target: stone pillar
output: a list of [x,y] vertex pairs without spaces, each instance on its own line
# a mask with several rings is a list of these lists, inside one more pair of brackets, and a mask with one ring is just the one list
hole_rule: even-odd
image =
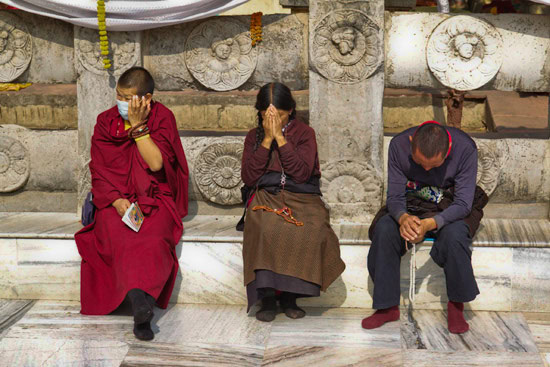
[[78,120],[78,151],[79,155],[78,190],[78,210],[79,214],[84,199],[91,187],[91,181],[88,166],[90,155],[91,139],[98,114],[114,105],[116,97],[116,81],[122,72],[135,65],[142,65],[141,46],[141,32],[109,32],[110,52],[109,56],[112,61],[112,69],[108,70],[103,69],[103,64],[100,52],[98,30],[91,29],[75,26],[75,37],[74,41],[75,53],[75,67],[78,73],[77,88]]
[[383,138],[382,105],[384,86],[384,13],[384,0],[361,1],[339,0],[310,0],[309,62],[310,66],[310,124],[316,131],[322,174],[322,190],[331,208],[332,221],[364,222],[369,220],[369,214],[375,214],[382,202],[383,172],[383,160],[382,156]]

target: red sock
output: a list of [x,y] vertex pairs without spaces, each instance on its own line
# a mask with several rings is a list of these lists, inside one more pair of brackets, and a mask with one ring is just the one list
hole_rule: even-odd
[[456,302],[448,301],[448,329],[451,333],[458,334],[464,333],[469,330],[469,325],[464,318],[463,312],[464,308],[464,304],[460,302]]
[[377,310],[374,314],[362,320],[362,327],[366,329],[374,329],[379,327],[388,322],[399,320],[400,316],[400,312],[398,306],[394,306],[389,308]]

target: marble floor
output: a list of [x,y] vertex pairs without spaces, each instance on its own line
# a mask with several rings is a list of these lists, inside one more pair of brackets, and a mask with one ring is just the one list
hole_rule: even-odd
[[132,333],[132,318],[124,308],[109,316],[84,316],[79,313],[79,304],[75,302],[0,300],[0,366],[18,367],[51,366],[311,366],[387,366],[391,367],[434,366],[506,366],[537,367],[550,366],[550,313],[467,312],[466,316],[471,325],[471,331],[461,336],[449,334],[446,329],[446,316],[444,311],[415,310],[410,314],[403,308],[401,320],[370,331],[361,329],[360,320],[373,311],[366,309],[340,308],[307,308],[308,315],[304,319],[292,320],[280,313],[273,323],[260,323],[254,317],[254,310],[247,316],[244,306],[214,305],[172,305],[166,310],[156,309],[153,323],[156,336],[153,342],[142,342],[135,339]]

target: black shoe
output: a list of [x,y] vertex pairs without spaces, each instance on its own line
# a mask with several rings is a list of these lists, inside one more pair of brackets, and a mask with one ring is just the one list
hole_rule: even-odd
[[256,319],[260,321],[266,322],[270,322],[274,320],[276,316],[277,312],[277,305],[276,300],[274,296],[270,296],[262,298],[262,306],[260,310],[256,314]]
[[137,339],[145,341],[149,341],[154,339],[154,334],[151,328],[150,322],[149,321],[142,323],[141,324],[135,323],[134,326],[133,332]]
[[152,319],[154,315],[152,306],[151,306],[146,297],[147,294],[143,290],[135,288],[129,291],[128,294],[132,307],[134,318],[134,324],[140,324],[149,323]]
[[303,318],[306,314],[305,310],[304,310],[297,306],[296,301],[296,294],[288,292],[282,292],[280,299],[280,304],[286,316],[290,318],[295,319]]

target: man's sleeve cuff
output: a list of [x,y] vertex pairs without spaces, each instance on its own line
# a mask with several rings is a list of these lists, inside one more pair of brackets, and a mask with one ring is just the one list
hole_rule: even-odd
[[445,225],[445,221],[443,217],[439,214],[438,214],[434,216],[434,219],[437,225],[436,232],[438,231]]
[[400,219],[402,215],[408,213],[405,211],[401,211],[396,214],[398,215],[392,215],[395,220],[395,221],[399,223],[399,219]]

